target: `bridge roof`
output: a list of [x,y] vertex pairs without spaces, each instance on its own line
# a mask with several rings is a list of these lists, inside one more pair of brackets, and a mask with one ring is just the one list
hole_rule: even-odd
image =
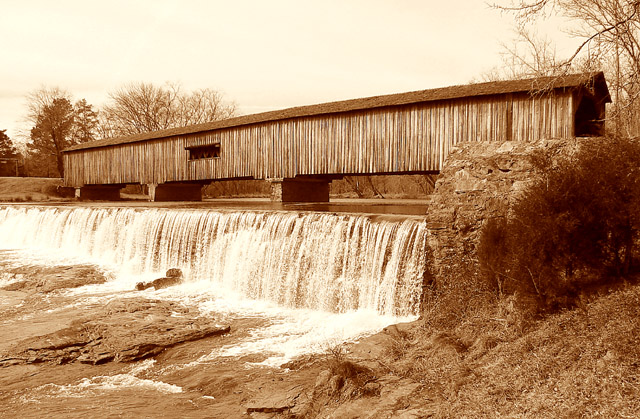
[[66,149],[65,152],[145,141],[184,135],[286,119],[363,110],[461,98],[524,92],[543,92],[556,89],[571,89],[593,83],[606,102],[611,101],[603,72],[558,76],[489,82],[454,86],[402,93],[377,96],[296,107],[236,117],[223,120],[120,137],[110,138],[79,144]]

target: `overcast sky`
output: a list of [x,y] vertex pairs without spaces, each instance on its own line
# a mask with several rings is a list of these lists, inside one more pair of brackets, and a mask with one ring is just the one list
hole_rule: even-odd
[[20,129],[29,131],[23,120],[26,110],[25,95],[43,86],[64,88],[76,99],[84,98],[97,108],[108,100],[108,93],[127,83],[140,81],[156,83],[179,82],[185,89],[212,88],[223,92],[227,99],[235,101],[243,114],[344,99],[425,89],[466,83],[500,63],[501,42],[508,42],[512,37],[513,18],[490,9],[483,0],[334,0],[315,1],[293,0],[245,1],[235,0],[63,1],[0,0],[0,35],[2,62],[0,66],[0,125],[13,139]]

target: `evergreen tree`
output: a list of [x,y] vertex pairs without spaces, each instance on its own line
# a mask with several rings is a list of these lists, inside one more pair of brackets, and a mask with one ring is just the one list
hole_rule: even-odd
[[28,118],[33,124],[30,134],[31,142],[27,145],[31,154],[48,162],[54,162],[60,176],[64,176],[63,150],[76,144],[94,140],[98,125],[97,113],[83,98],[73,105],[69,94],[56,88],[51,89],[43,88],[28,95],[28,103],[29,111]]
[[7,134],[6,135],[6,130],[0,130],[0,158],[17,158],[17,152],[11,140]]
[[74,119],[72,141],[76,144],[92,141],[96,139],[96,133],[98,126],[98,114],[91,105],[87,103],[85,99],[81,99],[74,104]]
[[38,116],[36,124],[31,130],[31,138],[32,142],[28,145],[30,151],[55,158],[59,174],[63,177],[64,169],[62,155],[62,151],[66,148],[72,145],[71,138],[74,120],[74,111],[73,107],[68,99],[63,97],[53,98],[51,103],[44,106]]

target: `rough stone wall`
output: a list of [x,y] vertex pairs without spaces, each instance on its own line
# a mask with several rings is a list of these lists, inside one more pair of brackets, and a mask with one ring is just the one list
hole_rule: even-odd
[[427,281],[450,277],[466,267],[476,267],[476,248],[482,226],[489,218],[506,216],[510,208],[520,193],[536,176],[531,157],[538,150],[549,150],[555,155],[570,153],[575,150],[578,144],[578,140],[544,140],[533,143],[515,142],[493,143],[466,143],[458,145],[449,155],[437,182],[427,214],[427,226],[429,233],[429,245],[433,253]]

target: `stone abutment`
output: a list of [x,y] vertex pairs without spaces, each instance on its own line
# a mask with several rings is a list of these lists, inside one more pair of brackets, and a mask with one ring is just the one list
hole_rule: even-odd
[[517,142],[489,143],[460,143],[449,155],[435,185],[426,216],[429,249],[432,253],[425,278],[427,284],[433,281],[445,281],[463,272],[473,275],[478,273],[476,251],[482,227],[489,219],[507,216],[511,207],[528,185],[538,177],[531,158],[541,151],[549,152],[553,155],[566,155],[575,151],[582,140],[578,139],[544,140],[535,143]]

